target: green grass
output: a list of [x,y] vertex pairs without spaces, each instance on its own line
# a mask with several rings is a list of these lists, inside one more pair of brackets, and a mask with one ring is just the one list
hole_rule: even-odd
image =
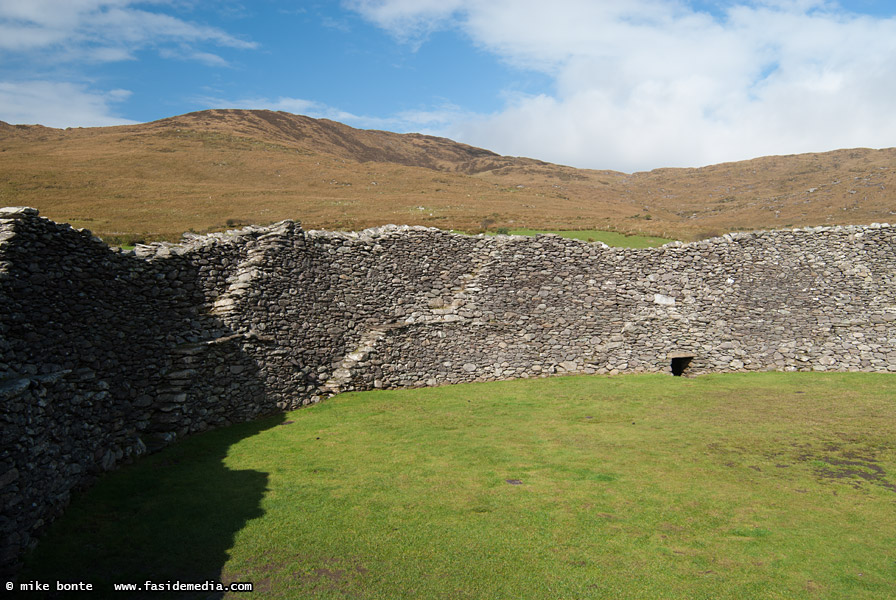
[[569,377],[424,389],[346,394],[286,415],[196,436],[106,477],[76,501],[31,556],[22,580],[120,581],[217,579],[255,582],[257,598],[883,598],[896,596],[896,376],[865,374],[758,373],[679,378],[665,376]]
[[643,248],[660,246],[675,240],[658,237],[650,237],[634,235],[626,235],[618,232],[595,230],[554,230],[512,229],[509,233],[513,235],[523,235],[532,236],[545,233],[554,234],[567,238],[592,242],[600,241],[610,246],[617,247]]

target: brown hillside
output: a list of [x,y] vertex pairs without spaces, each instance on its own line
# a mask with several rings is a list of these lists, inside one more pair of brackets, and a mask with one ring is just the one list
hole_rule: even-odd
[[483,225],[559,229],[612,229],[686,239],[730,230],[892,221],[896,212],[896,150],[841,150],[827,153],[768,157],[695,169],[663,169],[637,174],[576,169],[525,158],[508,157],[438,137],[354,129],[343,124],[280,112],[212,109],[139,125],[65,130],[0,123],[0,205],[32,205],[48,217],[90,229],[110,239],[177,237],[184,230],[206,231],[244,223],[265,223],[291,217],[309,228],[361,228],[389,222],[474,230]]
[[176,127],[195,128],[293,146],[300,146],[310,151],[327,154],[358,162],[383,162],[438,170],[474,173],[505,164],[510,160],[490,151],[458,143],[447,139],[417,134],[399,134],[383,131],[354,129],[344,124],[324,119],[317,119],[281,112],[241,110],[209,110],[157,121],[156,125],[167,128]]

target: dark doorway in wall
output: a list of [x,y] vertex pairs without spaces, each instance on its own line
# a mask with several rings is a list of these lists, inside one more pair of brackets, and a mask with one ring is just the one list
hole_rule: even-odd
[[693,356],[675,356],[671,358],[671,370],[673,376],[681,376],[688,366],[693,358]]

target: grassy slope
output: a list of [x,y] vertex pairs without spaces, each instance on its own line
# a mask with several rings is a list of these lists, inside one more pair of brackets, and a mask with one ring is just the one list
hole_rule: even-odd
[[231,223],[268,223],[287,218],[302,221],[307,228],[354,229],[394,222],[475,231],[488,219],[493,227],[577,230],[594,229],[685,239],[732,230],[893,221],[896,184],[896,149],[874,150],[861,149],[758,159],[694,169],[663,169],[637,174],[577,169],[522,158],[504,157],[439,138],[352,129],[338,123],[267,111],[227,111],[215,109],[136,126],[61,130],[38,127],[13,127],[0,123],[0,205],[33,205],[50,218],[90,229],[109,240],[177,238],[185,230],[221,230]]
[[257,592],[272,598],[869,598],[896,595],[896,511],[896,379],[893,375],[760,373],[680,378],[663,376],[573,377],[345,395],[289,415],[197,436],[107,477],[75,503],[33,555],[25,578],[135,581],[215,578],[255,582]]

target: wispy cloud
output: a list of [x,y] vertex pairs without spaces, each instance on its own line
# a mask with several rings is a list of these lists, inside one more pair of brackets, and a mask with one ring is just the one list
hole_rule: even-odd
[[345,33],[350,33],[351,29],[350,25],[344,20],[339,20],[329,17],[322,17],[320,22],[323,27],[337,31]]
[[356,0],[350,5],[368,20],[404,40],[443,28],[459,28],[478,46],[519,68],[549,74],[554,85],[549,93],[528,96],[511,94],[504,109],[494,114],[472,116],[462,111],[443,124],[442,133],[504,153],[528,155],[578,166],[634,170],[664,166],[691,166],[762,155],[832,149],[839,147],[896,145],[896,122],[889,118],[896,95],[896,20],[850,14],[836,3],[819,0],[762,0],[729,2],[712,14],[679,0],[630,0],[626,2],[590,0],[494,0],[486,3],[469,0]]
[[149,47],[163,47],[168,44],[212,43],[219,46],[242,49],[257,48],[257,43],[235,37],[220,29],[193,23],[162,12],[155,12],[136,7],[167,2],[141,2],[133,0],[0,0],[0,49],[10,52],[32,52],[39,50],[54,54],[58,61],[77,61],[89,56],[99,60],[122,60],[137,50]]
[[395,125],[399,130],[407,132],[412,131],[421,133],[440,134],[448,127],[455,123],[474,118],[476,115],[456,104],[445,101],[440,105],[427,109],[408,110],[398,113],[394,119]]
[[29,81],[25,82],[0,82],[0,115],[10,123],[40,124],[52,127],[65,127],[75,123],[86,127],[131,124],[133,121],[112,116],[114,104],[126,100],[131,93],[125,90],[112,90],[100,92],[88,89],[87,86],[69,83],[49,81]]
[[195,61],[213,67],[227,67],[231,66],[227,60],[220,56],[214,53],[198,51],[188,46],[177,48],[166,48],[160,49],[159,54],[162,58],[180,60]]
[[390,117],[380,117],[356,114],[312,100],[288,97],[267,98],[263,97],[225,98],[207,96],[200,98],[194,98],[194,102],[207,108],[230,108],[255,109],[281,111],[308,116],[314,118],[338,121],[357,128],[374,129],[382,129],[402,133],[419,133],[440,135],[444,128],[472,115],[456,105],[447,102],[434,108],[402,111]]
[[362,14],[365,18],[390,31],[393,36],[407,42],[418,43],[430,33],[448,25],[457,13],[466,10],[467,0],[346,0],[342,3],[348,8]]
[[208,96],[194,99],[195,103],[210,108],[237,108],[241,109],[281,111],[308,116],[313,118],[328,119],[348,124],[356,127],[367,128],[385,127],[395,124],[395,120],[357,115],[316,101],[306,99],[290,97],[278,97],[274,98],[258,97],[224,98]]
[[0,118],[15,123],[25,122],[56,126],[87,126],[117,124],[131,122],[116,116],[116,108],[131,92],[92,89],[89,82],[104,78],[89,77],[90,68],[121,61],[137,61],[141,52],[154,52],[159,58],[193,62],[217,68],[230,66],[229,62],[213,50],[220,48],[243,50],[257,48],[256,42],[236,37],[218,28],[195,23],[175,16],[177,3],[170,0],[0,0],[0,78],[3,96],[0,105]]

